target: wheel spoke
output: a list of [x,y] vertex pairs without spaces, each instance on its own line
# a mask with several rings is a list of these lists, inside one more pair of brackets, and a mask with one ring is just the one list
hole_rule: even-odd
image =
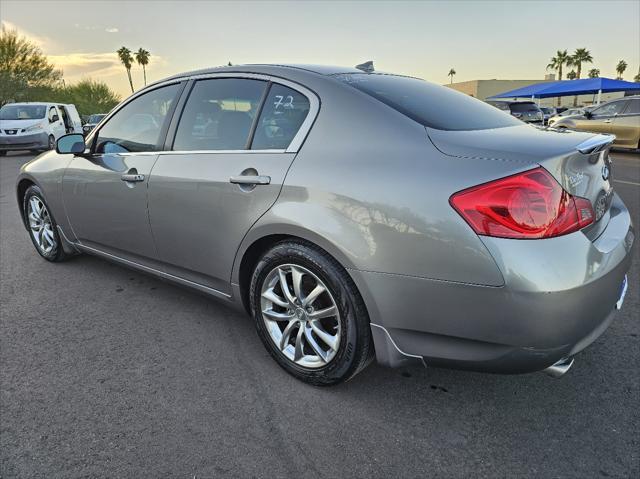
[[337,309],[335,306],[331,306],[324,309],[316,311],[310,314],[309,313],[309,318],[313,320],[316,320],[330,317],[338,315],[337,314]]
[[289,305],[287,301],[279,296],[275,293],[273,288],[269,288],[268,290],[263,293],[262,292],[262,297],[281,307],[285,308]]
[[317,298],[317,297],[327,290],[321,285],[319,283],[304,299],[302,303],[304,307],[311,305]]
[[309,323],[313,331],[323,342],[329,346],[332,350],[337,351],[338,340],[338,336],[333,336],[327,332],[323,329],[319,322],[315,321],[310,321]]
[[36,230],[33,230],[33,235],[36,243],[41,247],[42,247],[42,243],[41,238],[42,234],[40,229]]
[[280,341],[280,345],[279,345],[281,350],[284,350],[289,341],[292,329],[297,325],[299,321],[293,320],[289,322],[289,323],[285,328],[282,334],[281,340]]
[[281,288],[289,304],[294,305],[295,303],[295,299],[292,295],[287,284],[287,280],[285,271],[279,267],[278,272]]
[[295,267],[291,267],[292,280],[294,291],[295,297],[300,303],[302,300],[302,292],[301,292],[303,272]]
[[35,196],[30,199],[30,204],[32,213],[36,216],[37,219],[41,219],[41,208],[40,203],[36,197]]
[[263,310],[263,314],[268,317],[268,319],[275,321],[289,321],[295,318],[294,314],[285,313],[277,312],[271,309],[265,309],[267,310]]
[[305,328],[305,337],[307,342],[322,361],[326,363],[327,362],[326,358],[326,354],[324,350],[318,345],[315,339],[312,334],[312,328]]
[[297,333],[295,345],[294,361],[296,361],[300,360],[303,356],[304,355],[303,350],[303,339],[304,329],[301,324],[299,326],[298,333]]

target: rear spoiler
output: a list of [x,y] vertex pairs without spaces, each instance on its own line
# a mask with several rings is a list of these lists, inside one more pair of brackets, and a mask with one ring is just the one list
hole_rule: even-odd
[[595,153],[604,149],[610,145],[614,141],[616,137],[613,135],[598,134],[584,141],[575,147],[580,153],[587,154]]

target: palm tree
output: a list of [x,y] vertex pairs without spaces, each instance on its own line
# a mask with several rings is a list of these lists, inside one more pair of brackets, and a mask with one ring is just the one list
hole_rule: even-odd
[[451,68],[448,73],[448,75],[450,78],[450,84],[452,84],[453,80],[453,76],[456,75],[457,71],[456,73],[455,69]]
[[[567,50],[558,50],[555,57],[552,57],[549,63],[546,68],[556,70],[558,73],[558,80],[562,80],[563,68],[564,65],[569,63],[570,57],[568,54]],[[557,105],[560,106],[561,104],[561,97],[557,97]]]
[[558,80],[562,80],[563,68],[564,65],[569,63],[570,57],[568,54],[567,50],[562,51],[558,50],[555,57],[552,57],[549,64],[546,66],[547,70],[551,69],[552,70],[556,70],[558,73]]
[[639,69],[638,73],[634,78],[634,82],[636,82],[640,83],[640,66]]
[[130,85],[132,93],[134,92],[134,89],[131,74],[131,69],[133,58],[131,55],[131,51],[127,48],[123,46],[119,49],[117,51],[118,56],[121,62],[125,67]]
[[[569,65],[577,67],[577,70],[575,78],[579,79],[581,78],[582,66],[583,63],[592,63],[593,59],[590,53],[587,49],[583,48],[577,48],[570,59]],[[577,105],[577,94],[574,98],[573,106],[576,107]]]
[[618,75],[617,79],[622,80],[623,78],[623,76],[622,76],[628,65],[627,64],[624,60],[620,60],[617,65],[616,67],[616,71]]
[[588,74],[589,78],[598,78],[600,75],[600,70],[595,68],[590,70]]
[[147,82],[146,81],[146,66],[149,62],[150,52],[142,48],[138,48],[140,49],[134,54],[136,62],[143,67],[144,85],[146,86]]
[[590,53],[587,49],[583,48],[578,48],[570,58],[568,65],[577,67],[576,78],[579,79],[581,78],[582,66],[583,63],[592,63],[593,59]]
[[577,78],[578,77],[576,72],[573,70],[572,70],[567,74],[567,78],[570,80],[573,80]]

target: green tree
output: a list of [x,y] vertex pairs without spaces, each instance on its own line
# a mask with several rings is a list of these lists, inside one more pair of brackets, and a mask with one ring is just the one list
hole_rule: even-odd
[[117,50],[118,56],[121,62],[124,66],[126,70],[132,93],[134,92],[134,90],[131,73],[131,69],[133,58],[129,49],[124,46]]
[[27,101],[40,92],[49,91],[60,84],[62,73],[51,64],[39,48],[27,39],[21,36],[14,30],[9,30],[3,25],[0,31],[0,106],[10,101]]
[[451,68],[448,73],[448,75],[450,78],[450,84],[452,84],[454,75],[455,75],[458,73],[454,70],[456,69]]
[[600,70],[595,68],[589,70],[588,75],[589,78],[596,78],[600,77]]
[[583,48],[578,48],[570,58],[568,65],[571,66],[575,66],[577,69],[576,75],[577,80],[581,78],[582,66],[583,63],[592,63],[593,59],[590,53],[587,49]]
[[136,62],[143,67],[144,81],[145,87],[147,83],[146,76],[146,65],[148,65],[150,56],[150,52],[142,48],[138,48],[140,49],[134,54]]
[[89,79],[84,79],[79,82],[56,91],[57,101],[74,104],[81,115],[88,115],[98,113],[107,113],[112,109],[120,102],[120,98],[106,83]]
[[550,59],[550,63],[546,66],[547,70],[551,69],[557,71],[558,75],[558,80],[562,80],[563,72],[563,66],[568,64],[570,59],[567,50],[558,50],[555,56]]
[[620,81],[621,80],[623,79],[623,75],[628,65],[624,60],[620,60],[617,65],[616,68],[617,77]]
[[577,78],[577,73],[573,70],[572,70],[567,74],[567,78],[570,80],[573,80]]
[[640,84],[640,66],[639,69],[638,73],[634,78],[634,82],[639,82]]
[[[583,48],[578,48],[571,57],[569,64],[571,66],[576,66],[577,70],[575,78],[579,79],[581,78],[582,66],[583,63],[592,63],[593,59],[590,53],[587,49]],[[578,97],[574,95],[573,107],[577,106]]]

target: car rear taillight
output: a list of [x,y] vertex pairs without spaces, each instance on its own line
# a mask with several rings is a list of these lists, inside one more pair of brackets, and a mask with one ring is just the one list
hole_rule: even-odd
[[558,182],[542,166],[538,168],[461,191],[451,196],[450,203],[467,222],[477,234],[496,237],[523,239],[548,238],[568,234],[586,227],[594,221],[594,212],[590,201],[584,198],[574,197],[564,190]]

